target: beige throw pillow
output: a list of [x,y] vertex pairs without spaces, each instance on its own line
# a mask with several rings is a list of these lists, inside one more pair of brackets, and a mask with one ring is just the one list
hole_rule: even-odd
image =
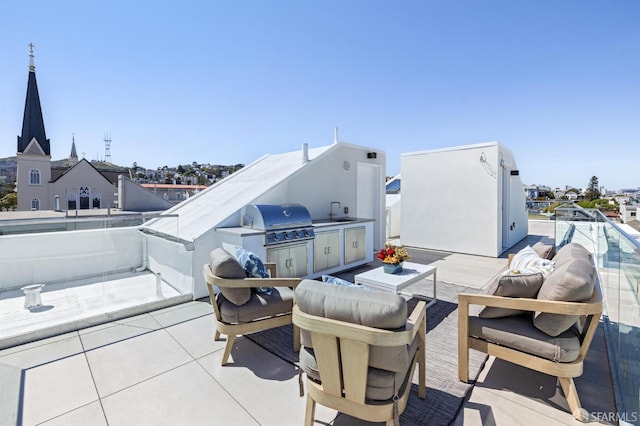
[[[246,278],[246,274],[245,270],[236,259],[233,255],[221,248],[215,248],[210,254],[210,267],[213,274],[221,278],[232,279],[241,279]],[[227,300],[236,305],[240,306],[248,302],[251,297],[251,288],[219,288],[221,293]]]
[[536,242],[531,248],[537,253],[540,258],[550,260],[555,256],[556,252],[555,245],[548,245],[541,242]]
[[[491,286],[488,293],[498,296],[518,298],[535,298],[544,281],[543,273],[538,272],[530,274],[508,274],[498,277]],[[490,307],[488,306],[483,308],[479,315],[482,318],[497,318],[516,315],[527,311],[495,307]]]
[[[537,298],[541,300],[548,300],[574,302],[580,302],[589,300],[592,296],[595,284],[596,272],[594,265],[585,259],[574,259],[570,262],[561,264],[556,270],[543,284],[538,294]],[[578,319],[578,315],[567,315],[536,312],[534,318],[534,324],[536,328],[551,336],[557,336],[571,327]]]

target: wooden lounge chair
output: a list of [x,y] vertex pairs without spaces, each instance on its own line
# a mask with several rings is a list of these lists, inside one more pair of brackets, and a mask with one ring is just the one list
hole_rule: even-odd
[[[246,278],[244,270],[234,257],[221,249],[216,249],[211,255],[211,262],[203,266],[203,272],[208,288],[216,319],[216,330],[214,339],[219,341],[221,333],[227,335],[227,340],[221,364],[226,365],[236,336],[258,332],[292,323],[292,310],[294,302],[294,289],[300,282],[300,278],[276,278],[276,264],[264,264],[269,269],[271,278]],[[294,351],[299,351],[299,334],[294,326],[293,341]],[[271,288],[271,294],[258,294],[255,290],[259,288]],[[220,274],[225,278],[214,274],[214,270]]]
[[377,422],[384,421],[388,425],[397,424],[399,416],[406,407],[416,363],[419,367],[418,396],[425,399],[425,376],[426,302],[420,301],[407,320],[406,301],[399,296],[391,293],[327,284],[304,279],[296,290],[296,304],[293,309],[293,321],[301,330],[300,368],[307,374],[307,398],[305,425],[310,426],[314,423],[316,403],[367,421]]

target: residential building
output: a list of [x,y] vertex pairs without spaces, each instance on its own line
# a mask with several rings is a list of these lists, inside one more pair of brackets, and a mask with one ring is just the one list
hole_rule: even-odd
[[620,203],[620,207],[619,216],[622,223],[627,223],[639,220],[640,218],[638,215],[640,205],[636,204],[626,203]]

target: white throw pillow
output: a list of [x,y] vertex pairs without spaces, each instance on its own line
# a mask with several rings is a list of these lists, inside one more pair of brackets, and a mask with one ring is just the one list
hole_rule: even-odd
[[533,249],[531,246],[527,246],[514,255],[508,269],[503,275],[518,274],[526,274],[541,273],[545,279],[552,273],[555,267],[555,263],[553,261],[541,258]]

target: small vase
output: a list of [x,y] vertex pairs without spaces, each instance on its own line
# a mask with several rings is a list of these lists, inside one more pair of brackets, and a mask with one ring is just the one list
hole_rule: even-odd
[[403,265],[401,261],[400,263],[396,264],[390,264],[384,263],[383,266],[384,273],[395,274],[402,272],[403,268]]

